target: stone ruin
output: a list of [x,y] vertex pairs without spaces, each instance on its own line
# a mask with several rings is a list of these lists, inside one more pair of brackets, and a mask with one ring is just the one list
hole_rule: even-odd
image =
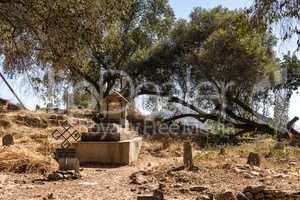
[[81,141],[73,143],[73,146],[76,150],[76,158],[77,156],[81,164],[91,164],[95,163],[99,164],[126,165],[131,163],[137,160],[140,150],[142,142],[142,138],[138,136],[137,132],[130,129],[127,119],[128,102],[122,95],[117,92],[114,92],[106,98],[105,97],[104,109],[101,114],[102,117],[94,127],[88,129],[88,132],[82,134]]

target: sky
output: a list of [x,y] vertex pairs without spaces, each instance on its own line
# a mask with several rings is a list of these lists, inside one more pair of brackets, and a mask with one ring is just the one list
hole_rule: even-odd
[[[238,9],[248,7],[252,4],[252,0],[170,0],[170,4],[174,11],[176,18],[183,18],[188,19],[191,12],[195,7],[201,7],[210,9],[219,5],[221,5],[230,9]],[[37,96],[33,90],[28,89],[28,87],[24,87],[24,81],[21,79],[15,80],[7,79],[12,85],[15,89],[26,106],[30,108],[35,108],[35,104],[40,104],[42,103]],[[280,42],[275,50],[278,56],[280,57],[289,50],[294,51],[296,46],[295,39],[284,43]],[[290,118],[298,114],[300,115],[300,104],[297,102],[300,102],[300,95],[294,95],[291,100]],[[5,85],[4,85],[2,80],[0,80],[0,97],[8,99],[12,101],[17,102],[13,96]],[[278,28],[278,34],[280,31]]]

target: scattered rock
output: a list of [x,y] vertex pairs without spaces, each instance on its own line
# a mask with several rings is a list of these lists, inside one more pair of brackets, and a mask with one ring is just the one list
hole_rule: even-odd
[[236,194],[238,195],[236,196],[237,198],[237,200],[249,200],[249,198],[243,193],[240,192]]
[[48,199],[55,199],[54,196],[54,194],[53,193],[49,193],[47,196]]
[[249,186],[245,188],[243,192],[245,193],[249,192],[253,194],[256,194],[260,192],[264,191],[265,188],[267,188],[263,185],[258,185],[260,186]]
[[285,178],[290,177],[288,176],[290,175],[286,174],[279,173],[272,176],[275,178]]
[[139,196],[138,195],[137,200],[164,200],[164,194],[163,189],[162,191],[159,187],[159,189],[157,189],[153,191],[153,195],[151,196]]
[[211,200],[211,198],[207,195],[202,195],[198,197],[197,196],[196,200]]
[[142,185],[147,183],[148,181],[146,177],[145,177],[147,174],[148,173],[144,171],[140,171],[138,172],[133,173],[130,177],[129,177],[131,181],[130,183],[133,184]]
[[2,139],[2,145],[5,146],[9,146],[14,144],[14,139],[12,135],[10,134],[5,135]]
[[190,192],[190,190],[186,188],[180,188],[178,191],[183,194],[186,194]]
[[254,176],[259,176],[261,174],[259,172],[255,171],[250,171],[250,174]]
[[252,174],[246,173],[245,172],[244,178],[249,179],[253,179],[255,177],[251,175]]
[[48,177],[47,177],[49,181],[53,181],[66,180],[71,180],[80,179],[81,177],[81,175],[77,172],[73,170],[68,170],[64,171],[56,171],[48,175]]
[[172,186],[175,188],[182,188],[184,186],[182,184],[178,183]]
[[190,191],[197,192],[202,192],[209,189],[207,188],[209,187],[203,186],[192,186],[191,188],[190,186]]
[[248,157],[247,165],[248,164],[251,166],[255,166],[260,167],[260,162],[261,162],[259,154],[251,152]]
[[14,180],[15,185],[16,184],[18,184],[22,185],[28,183],[26,181],[22,180]]
[[230,191],[226,191],[228,192],[221,193],[216,196],[216,200],[236,200],[234,193]]
[[238,174],[239,174],[245,171],[246,170],[241,169],[237,167],[236,167],[232,169],[234,170],[233,171]]

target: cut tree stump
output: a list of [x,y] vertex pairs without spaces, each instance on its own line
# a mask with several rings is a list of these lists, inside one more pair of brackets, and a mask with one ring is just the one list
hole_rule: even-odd
[[190,170],[192,170],[194,166],[193,163],[193,161],[192,146],[190,142],[184,142],[184,153],[183,158],[184,166]]

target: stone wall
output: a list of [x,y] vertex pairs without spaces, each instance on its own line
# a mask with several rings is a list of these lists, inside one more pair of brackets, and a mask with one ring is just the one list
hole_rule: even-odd
[[[287,192],[282,191],[268,188],[262,185],[260,186],[250,186],[246,187],[243,191],[236,194],[235,194],[231,192],[227,192],[216,195],[216,200],[300,200],[300,192],[297,193]],[[197,200],[201,200],[201,196],[200,198]]]

